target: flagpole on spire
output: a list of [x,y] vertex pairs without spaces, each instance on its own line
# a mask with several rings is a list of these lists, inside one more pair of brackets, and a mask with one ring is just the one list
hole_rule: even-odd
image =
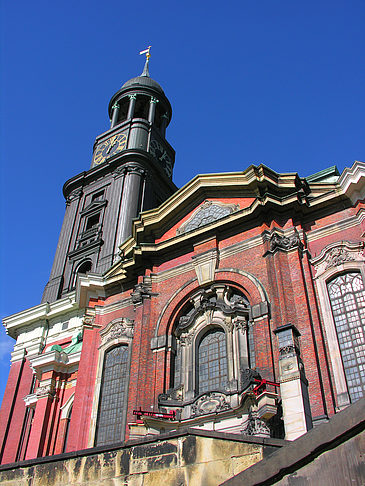
[[150,50],[152,46],[148,46],[148,48],[144,50],[139,53],[141,55],[146,54],[146,59],[143,71],[141,75],[142,76],[150,77],[149,76],[149,71],[148,67],[150,56],[151,58],[150,51]]

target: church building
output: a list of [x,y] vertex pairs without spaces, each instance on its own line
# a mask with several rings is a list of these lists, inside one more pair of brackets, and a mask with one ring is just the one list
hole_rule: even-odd
[[[66,210],[52,269],[40,304],[4,319],[5,331],[16,340],[11,358],[11,368],[0,414],[1,464],[28,464],[49,456],[72,458],[120,450],[126,444],[154,444],[164,437],[182,437],[186,430],[205,440],[229,440],[230,447],[241,447],[242,443],[275,450],[322,425],[365,395],[365,273],[364,268],[365,200],[365,163],[356,162],[341,173],[334,166],[305,178],[296,172],[278,173],[264,165],[246,167],[243,171],[198,175],[179,190],[172,181],[175,153],[166,136],[173,110],[161,86],[148,75],[149,50],[143,74],[126,82],[111,98],[108,109],[111,127],[96,138],[90,169],[69,179],[63,186]],[[242,464],[222,475],[222,482],[249,466]],[[178,461],[173,463],[182,473],[183,467]],[[259,454],[249,465],[265,457]]]

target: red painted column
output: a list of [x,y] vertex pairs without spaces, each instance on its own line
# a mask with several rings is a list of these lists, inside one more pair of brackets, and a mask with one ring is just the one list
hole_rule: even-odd
[[275,380],[273,365],[272,349],[271,344],[270,326],[268,317],[266,316],[255,320],[253,328],[255,347],[255,368],[264,379]]
[[[126,424],[135,422],[135,416],[133,416],[133,410],[142,407],[142,396],[148,390],[143,390],[140,386],[141,355],[142,351],[143,335],[143,311],[144,307],[142,303],[135,307],[134,325],[134,332],[132,344],[132,349],[129,385],[128,396],[127,417]],[[126,431],[126,437],[128,437],[129,430],[127,426]]]
[[43,456],[42,455],[46,438],[49,416],[52,406],[53,401],[53,397],[47,392],[46,396],[40,397],[37,402],[28,446],[25,459],[31,459]]
[[24,397],[30,393],[33,378],[33,374],[28,361],[24,357],[23,359],[12,363],[0,413],[0,424],[1,464],[15,462],[22,433],[26,409],[24,399]]
[[70,425],[66,452],[80,450],[88,447],[89,432],[95,385],[98,359],[98,347],[100,343],[99,326],[92,325],[84,326],[83,342],[81,355],[77,377],[77,381],[73,406],[73,410]]
[[327,413],[323,391],[322,374],[320,369],[320,365],[318,351],[316,344],[317,337],[313,328],[313,322],[310,303],[308,301],[302,266],[300,251],[296,250],[288,253],[288,259],[291,282],[294,290],[292,306],[295,307],[297,318],[291,321],[297,328],[301,334],[300,342],[301,354],[305,369],[304,368],[305,375],[309,383],[308,389],[310,398],[312,417],[321,416]]

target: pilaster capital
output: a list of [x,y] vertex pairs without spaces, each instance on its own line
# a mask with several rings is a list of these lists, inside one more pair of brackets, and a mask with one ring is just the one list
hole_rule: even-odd
[[143,168],[139,166],[133,165],[129,166],[126,166],[125,169],[125,173],[133,175],[133,174],[138,175],[141,177],[145,177],[147,175],[147,171]]

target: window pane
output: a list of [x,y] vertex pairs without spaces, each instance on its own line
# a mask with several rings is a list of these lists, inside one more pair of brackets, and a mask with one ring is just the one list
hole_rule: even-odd
[[123,430],[122,431],[125,400],[128,354],[128,346],[118,346],[106,352],[104,362],[103,374],[99,407],[97,428],[96,445],[101,445],[114,443],[122,440]]
[[201,393],[210,390],[215,390],[224,388],[228,379],[227,370],[227,359],[226,340],[224,331],[220,329],[214,329],[206,334],[201,341],[199,345],[198,358],[197,364],[198,370],[197,376],[198,380],[198,392]]
[[365,293],[363,281],[360,273],[351,272],[337,277],[328,284],[328,290],[340,348],[349,392],[352,401],[356,401],[365,395]]

